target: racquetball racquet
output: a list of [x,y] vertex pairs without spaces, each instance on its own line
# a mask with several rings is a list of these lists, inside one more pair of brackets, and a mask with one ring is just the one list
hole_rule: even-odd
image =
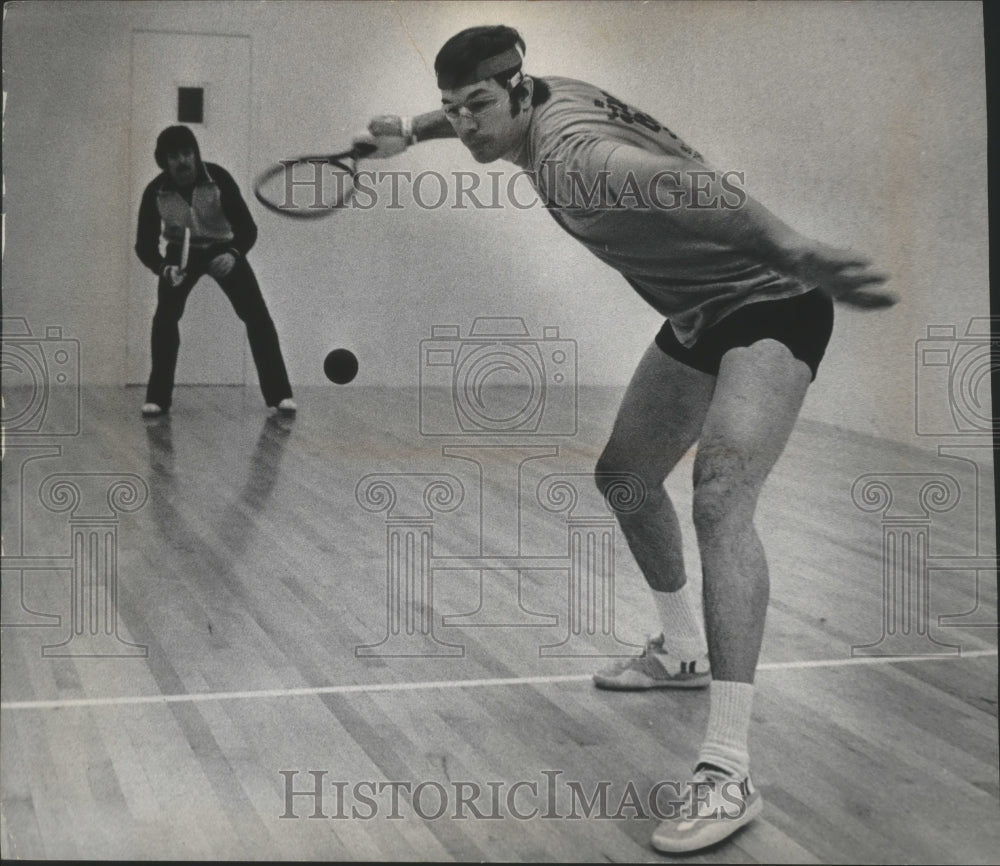
[[288,218],[304,220],[315,220],[330,216],[348,205],[354,196],[358,161],[377,149],[375,145],[362,143],[349,150],[337,154],[307,155],[280,160],[257,176],[254,185],[256,199],[268,210]]

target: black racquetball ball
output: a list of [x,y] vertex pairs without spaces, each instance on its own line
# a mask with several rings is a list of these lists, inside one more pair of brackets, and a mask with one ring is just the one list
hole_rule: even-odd
[[345,384],[351,382],[357,374],[359,366],[357,357],[348,349],[340,348],[329,352],[324,361],[323,367],[326,377],[331,381],[337,384]]

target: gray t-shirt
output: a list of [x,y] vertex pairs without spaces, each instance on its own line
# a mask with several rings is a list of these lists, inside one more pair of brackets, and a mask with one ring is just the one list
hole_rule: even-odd
[[567,78],[545,77],[552,96],[535,108],[524,146],[514,161],[528,173],[541,199],[557,222],[600,259],[620,272],[649,304],[669,319],[679,342],[691,347],[703,330],[748,303],[796,296],[815,288],[777,271],[731,245],[700,236],[684,228],[683,206],[738,207],[745,196],[737,176],[723,176],[721,195],[710,198],[705,178],[704,196],[681,201],[658,182],[658,174],[677,165],[652,159],[635,159],[635,147],[647,153],[684,157],[691,169],[708,168],[700,155],[666,127],[593,85]]

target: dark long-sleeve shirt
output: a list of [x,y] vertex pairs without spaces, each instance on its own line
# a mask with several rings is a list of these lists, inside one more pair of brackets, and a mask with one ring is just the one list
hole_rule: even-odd
[[180,247],[186,228],[191,230],[190,242],[192,250],[207,250],[218,247],[220,253],[227,250],[245,256],[257,241],[257,227],[237,184],[230,174],[218,164],[202,163],[189,201],[173,183],[168,173],[162,172],[144,190],[139,209],[135,250],[139,259],[158,276],[168,258],[159,252],[161,235],[169,247]]

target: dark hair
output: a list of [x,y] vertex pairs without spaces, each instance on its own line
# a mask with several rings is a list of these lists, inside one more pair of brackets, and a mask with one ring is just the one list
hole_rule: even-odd
[[[518,48],[522,56],[526,50],[525,41],[514,28],[502,25],[473,27],[462,31],[449,39],[438,52],[434,65],[439,85],[443,89],[466,85],[479,79],[476,70],[481,62]],[[519,59],[510,67],[490,76],[499,86],[509,90],[512,104],[517,102],[526,95],[527,89],[523,82],[510,89],[509,82],[522,67]],[[532,105],[542,104],[550,97],[550,91],[545,81],[534,79]]]
[[163,170],[167,170],[167,156],[176,154],[182,150],[191,148],[200,167],[201,161],[199,146],[193,133],[188,127],[179,125],[166,128],[158,136],[154,153],[154,157],[158,166]]

